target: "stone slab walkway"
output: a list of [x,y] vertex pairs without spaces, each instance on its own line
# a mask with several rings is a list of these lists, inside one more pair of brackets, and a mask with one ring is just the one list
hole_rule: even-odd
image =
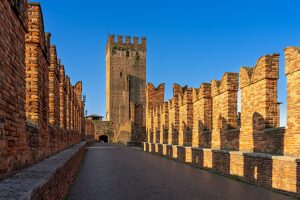
[[75,181],[71,188],[67,199],[72,200],[145,200],[200,200],[224,200],[228,199],[233,200],[261,200],[286,200],[295,198],[287,196],[262,188],[233,180],[225,177],[170,160],[141,151],[137,149],[125,147],[121,145],[113,144],[103,144],[97,143],[90,147],[86,155],[85,160]]

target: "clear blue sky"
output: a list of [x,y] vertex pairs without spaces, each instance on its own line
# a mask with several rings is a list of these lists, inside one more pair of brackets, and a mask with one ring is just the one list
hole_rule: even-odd
[[198,87],[201,82],[209,82],[213,79],[221,79],[223,72],[239,72],[240,66],[253,66],[258,58],[266,54],[281,53],[279,89],[279,101],[284,103],[281,108],[282,116],[282,125],[285,125],[286,80],[284,74],[284,64],[283,49],[288,46],[300,46],[300,17],[299,13],[300,1],[292,0],[286,1],[272,0],[210,0],[186,1],[156,0],[140,1],[134,0],[115,0],[111,1],[93,0],[86,1],[80,0],[40,0],[43,10],[46,31],[52,32],[52,43],[57,45],[58,53],[64,64],[67,72],[71,77],[73,83],[82,79],[84,86],[84,92],[87,96],[86,110],[90,113],[105,115],[105,49],[108,33],[147,37],[147,81],[156,84],[166,82],[166,98],[170,98],[172,94],[172,83],[178,83],[183,85],[187,84],[192,87]]

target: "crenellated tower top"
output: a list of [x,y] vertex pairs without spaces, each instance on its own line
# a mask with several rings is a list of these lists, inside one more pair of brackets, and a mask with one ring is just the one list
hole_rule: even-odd
[[107,50],[110,48],[116,48],[119,50],[138,49],[144,51],[146,51],[146,37],[137,37],[125,36],[125,39],[122,35],[118,35],[116,38],[114,34],[110,34],[112,35],[109,35],[107,45]]

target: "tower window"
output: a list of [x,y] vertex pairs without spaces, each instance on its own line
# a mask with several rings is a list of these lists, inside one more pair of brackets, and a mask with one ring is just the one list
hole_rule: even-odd
[[129,51],[126,51],[126,56],[129,57],[130,53],[129,55]]
[[120,74],[120,79],[122,77],[123,73],[121,71]]

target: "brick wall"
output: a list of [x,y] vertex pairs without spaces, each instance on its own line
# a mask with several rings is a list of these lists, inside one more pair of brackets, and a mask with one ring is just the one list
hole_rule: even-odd
[[[145,145],[144,151],[154,152],[166,157],[194,165],[201,168],[210,169],[226,175],[238,176],[241,180],[262,186],[300,195],[299,183],[300,171],[299,163],[300,149],[300,109],[299,105],[300,97],[300,47],[287,47],[285,51],[285,56],[287,83],[287,127],[279,127],[280,121],[280,111],[277,100],[278,93],[279,63],[279,54],[273,54],[264,56],[259,59],[254,67],[242,67],[239,73],[225,73],[220,81],[214,80],[209,84],[205,83],[198,88],[187,88],[174,83],[173,90],[173,97],[163,104],[160,100],[159,106],[148,108],[147,121],[147,129],[154,131],[158,126],[162,130],[166,123],[168,127],[168,139],[164,149],[165,138],[163,133],[159,135],[163,140],[153,140],[153,134]],[[241,96],[241,113],[239,118],[237,111],[237,100],[239,85]],[[191,128],[192,140],[187,132],[187,127]],[[148,98],[146,103],[154,99]]]
[[48,72],[48,68],[50,65],[50,34],[46,34],[44,31],[44,26],[42,14],[40,5],[37,3],[30,3],[28,9],[28,32],[26,35],[26,39],[25,43],[26,47],[26,61],[25,59],[26,69],[26,120],[31,123],[37,126],[39,130],[39,134],[37,134],[37,140],[34,140],[38,143],[31,145],[37,148],[33,156],[37,159],[44,157],[49,153],[49,140],[48,127],[49,119],[48,121],[49,113],[49,91]]
[[85,131],[86,137],[96,139],[95,136],[96,132],[95,131],[95,127],[94,122],[90,119],[85,119],[85,125],[86,123],[85,127]]
[[[159,85],[156,89],[152,83],[148,83],[146,87],[146,116],[153,115],[153,117],[149,118],[148,116],[146,119],[146,130],[147,138],[149,141],[151,136],[150,134],[154,131],[154,108],[155,108],[163,104],[164,102],[164,84]],[[153,134],[152,141],[154,136]]]
[[49,124],[55,126],[60,126],[60,110],[59,91],[59,66],[57,60],[57,56],[56,47],[52,45],[50,48],[50,57],[49,78]]
[[169,124],[169,117],[168,102],[164,102],[164,103],[161,107],[161,128],[160,133],[161,131],[161,138],[162,136],[161,140],[163,144],[168,144],[168,134],[169,128],[168,130]]
[[284,153],[290,155],[296,156],[300,156],[300,103],[299,105],[300,97],[300,86],[299,88],[300,82],[300,47],[289,47],[285,49],[285,62],[286,66],[285,70],[287,79],[287,131],[285,135],[284,146]]
[[0,181],[0,199],[29,199],[36,200],[45,199],[54,200],[61,199],[65,199],[70,186],[74,179],[86,152],[86,145],[85,141],[75,145],[67,150],[57,154],[37,164],[27,168],[21,171],[15,175],[6,180]]
[[26,0],[21,0],[17,2],[9,0],[2,0],[0,3],[0,54],[0,133],[0,176],[10,171],[17,169],[19,165],[28,163],[31,158],[30,155],[30,150],[26,143],[25,116],[25,65],[25,35],[28,30],[27,15],[28,5]]
[[59,102],[60,108],[60,126],[62,129],[66,129],[66,95],[65,78],[65,73],[64,66],[60,64],[60,60],[58,63],[59,65],[59,94],[60,104]]
[[[106,51],[106,110],[107,119],[114,123],[114,129],[116,140],[122,140],[118,138],[129,139],[124,142],[133,141],[140,141],[145,140],[145,133],[146,99],[145,95],[146,81],[146,38],[133,37],[133,42],[129,35],[124,38],[120,34],[116,39],[114,35],[110,35],[108,39]],[[123,136],[120,134],[126,134]]]
[[207,83],[202,83],[199,89],[193,89],[193,125],[192,146],[195,147],[210,147],[210,143],[206,142],[211,140],[210,139],[208,140],[206,136],[210,137],[212,135],[205,134],[205,131],[211,130],[212,110],[211,89],[211,84]]
[[223,76],[221,81],[215,80],[211,82],[212,108],[212,149],[223,149],[224,145],[227,141],[227,137],[226,131],[230,129],[237,128],[237,103],[238,81],[238,73],[225,73]]
[[191,146],[192,144],[192,135],[193,117],[193,113],[192,94],[192,88],[186,88],[188,87],[184,88],[183,88],[182,92],[179,96],[179,114],[180,112],[179,119],[179,145],[183,146]]
[[278,117],[277,100],[277,81],[279,77],[279,54],[273,54],[262,57],[258,60],[256,66],[252,68],[248,68],[242,67],[240,73],[240,84],[242,101],[241,106],[241,123],[240,146],[240,150],[246,151],[265,152],[262,148],[266,145],[263,143],[267,141],[264,134],[264,129],[277,127],[279,119]]
[[[0,44],[6,48],[1,48],[0,55],[1,59],[0,68],[0,156],[0,179],[9,176],[12,172],[50,156],[82,140],[84,131],[84,120],[83,116],[84,104],[81,99],[82,91],[82,83],[80,82],[74,87],[70,84],[70,80],[66,81],[64,69],[57,57],[56,47],[50,44],[50,38],[51,34],[44,32],[44,25],[42,11],[41,7],[39,3],[28,3],[24,0],[16,1],[5,0],[0,3],[1,15],[0,22],[1,26],[0,31],[1,37]],[[72,100],[72,104],[66,104],[68,87],[73,94],[73,97],[67,96]],[[66,115],[67,110],[72,110],[72,115]],[[73,105],[67,109],[67,106]],[[66,122],[70,122],[69,126]]]
[[170,100],[169,101],[169,129],[168,134],[169,132],[168,140],[168,144],[180,145],[179,144],[179,93],[180,95],[182,91],[182,87],[180,85],[176,84],[174,84],[173,87],[173,93],[174,95],[172,99]]

